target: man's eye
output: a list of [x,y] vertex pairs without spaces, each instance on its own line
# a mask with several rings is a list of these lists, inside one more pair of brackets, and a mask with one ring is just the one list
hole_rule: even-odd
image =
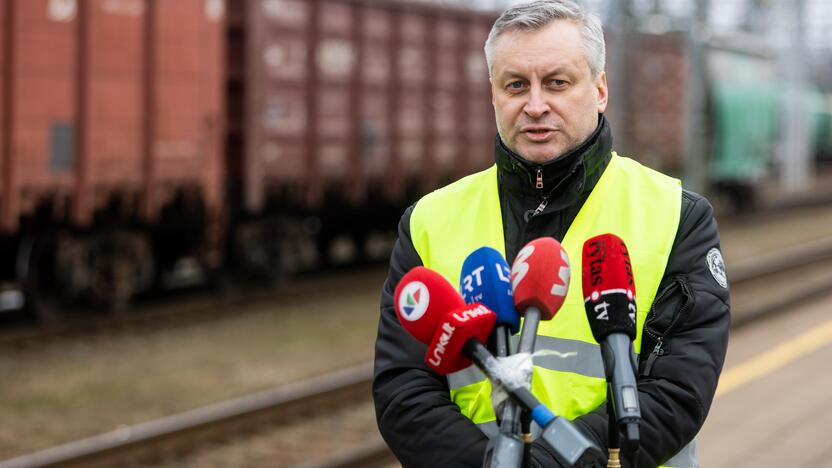
[[562,87],[568,84],[568,82],[564,80],[555,79],[550,81],[550,84],[556,87]]
[[509,83],[508,88],[512,90],[520,90],[524,88],[524,83],[519,81],[517,81]]

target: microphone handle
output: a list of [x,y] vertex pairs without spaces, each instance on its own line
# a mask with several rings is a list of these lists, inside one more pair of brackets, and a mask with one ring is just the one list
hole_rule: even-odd
[[617,427],[624,430],[626,439],[631,449],[639,444],[639,423],[641,417],[635,373],[635,358],[630,337],[623,333],[611,333],[601,341],[601,347],[607,379],[612,390],[612,399]]
[[615,413],[615,408],[613,402],[612,384],[608,382],[607,389],[607,401],[606,405],[608,414],[608,459],[607,468],[621,468],[620,455],[619,429],[617,423]]
[[[524,311],[523,325],[518,350],[519,353],[533,353],[536,341],[537,331],[541,316],[540,310],[536,307],[529,307]],[[531,418],[528,410],[522,412],[521,417],[521,429],[527,448],[530,448],[531,440]]]
[[[516,422],[515,407],[512,400],[508,400],[503,406],[500,419],[500,432],[506,434],[514,434]],[[495,335],[495,349],[497,357],[505,357],[509,355],[509,340],[510,330],[508,325],[501,324],[496,326]]]
[[541,317],[541,313],[539,309],[535,307],[528,307],[524,313],[524,319],[518,350],[519,353],[533,353],[536,341],[537,331]]
[[[499,421],[499,435],[490,441],[487,450],[484,468],[520,468],[524,460],[526,444],[518,436],[519,431],[518,422],[520,415],[517,404],[511,398],[503,404]],[[495,352],[498,357],[505,357],[510,354],[509,345],[510,328],[505,324],[496,326],[494,337]]]
[[498,324],[495,329],[494,337],[495,351],[496,356],[501,357],[505,357],[509,355],[509,337],[510,333],[509,326],[504,324]]

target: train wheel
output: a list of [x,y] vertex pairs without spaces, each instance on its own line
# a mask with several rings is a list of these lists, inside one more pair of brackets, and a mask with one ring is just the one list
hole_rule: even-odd
[[359,265],[365,264],[369,263],[371,259],[368,252],[368,244],[369,232],[363,229],[353,231],[350,236],[355,248],[355,255],[354,262]]
[[60,322],[63,317],[62,310],[63,289],[58,281],[55,250],[57,235],[45,233],[29,233],[22,236],[17,254],[15,269],[17,278],[23,289],[26,307],[41,323],[50,324]]
[[155,274],[151,252],[147,238],[137,233],[119,231],[87,238],[88,248],[89,296],[94,305],[102,308],[111,314],[122,315],[128,311],[130,301],[136,293],[148,288],[152,283]]
[[284,236],[277,221],[254,221],[239,225],[235,231],[232,242],[232,253],[235,266],[243,276],[251,279],[270,282],[280,282],[288,275],[288,269],[283,250]]

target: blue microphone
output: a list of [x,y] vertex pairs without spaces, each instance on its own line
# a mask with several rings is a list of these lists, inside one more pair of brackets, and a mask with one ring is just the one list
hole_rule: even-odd
[[481,247],[470,254],[465,260],[462,267],[460,281],[460,291],[466,303],[481,303],[491,310],[497,315],[496,328],[496,356],[508,356],[508,333],[514,334],[518,332],[520,327],[520,317],[514,304],[511,279],[510,268],[502,254],[490,247]]

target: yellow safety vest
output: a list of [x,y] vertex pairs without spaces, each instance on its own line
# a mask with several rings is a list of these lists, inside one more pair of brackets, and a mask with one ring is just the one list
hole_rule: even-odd
[[[556,414],[572,419],[592,411],[606,400],[606,384],[599,344],[593,338],[585,313],[581,281],[581,252],[584,241],[599,234],[613,233],[623,239],[630,253],[636,285],[637,320],[636,353],[640,353],[643,326],[660,284],[678,228],[681,205],[681,182],[613,153],[609,164],[569,228],[561,243],[570,259],[571,280],[564,304],[552,320],[540,323],[535,348],[559,351],[534,358],[532,393]],[[412,242],[424,265],[440,273],[454,285],[458,285],[462,263],[469,253],[482,246],[489,246],[505,254],[505,244],[495,165],[484,171],[471,175],[423,197],[414,208],[409,222]],[[462,413],[488,433],[496,418],[492,407],[490,382],[473,366],[448,376],[452,400],[458,405]]]

